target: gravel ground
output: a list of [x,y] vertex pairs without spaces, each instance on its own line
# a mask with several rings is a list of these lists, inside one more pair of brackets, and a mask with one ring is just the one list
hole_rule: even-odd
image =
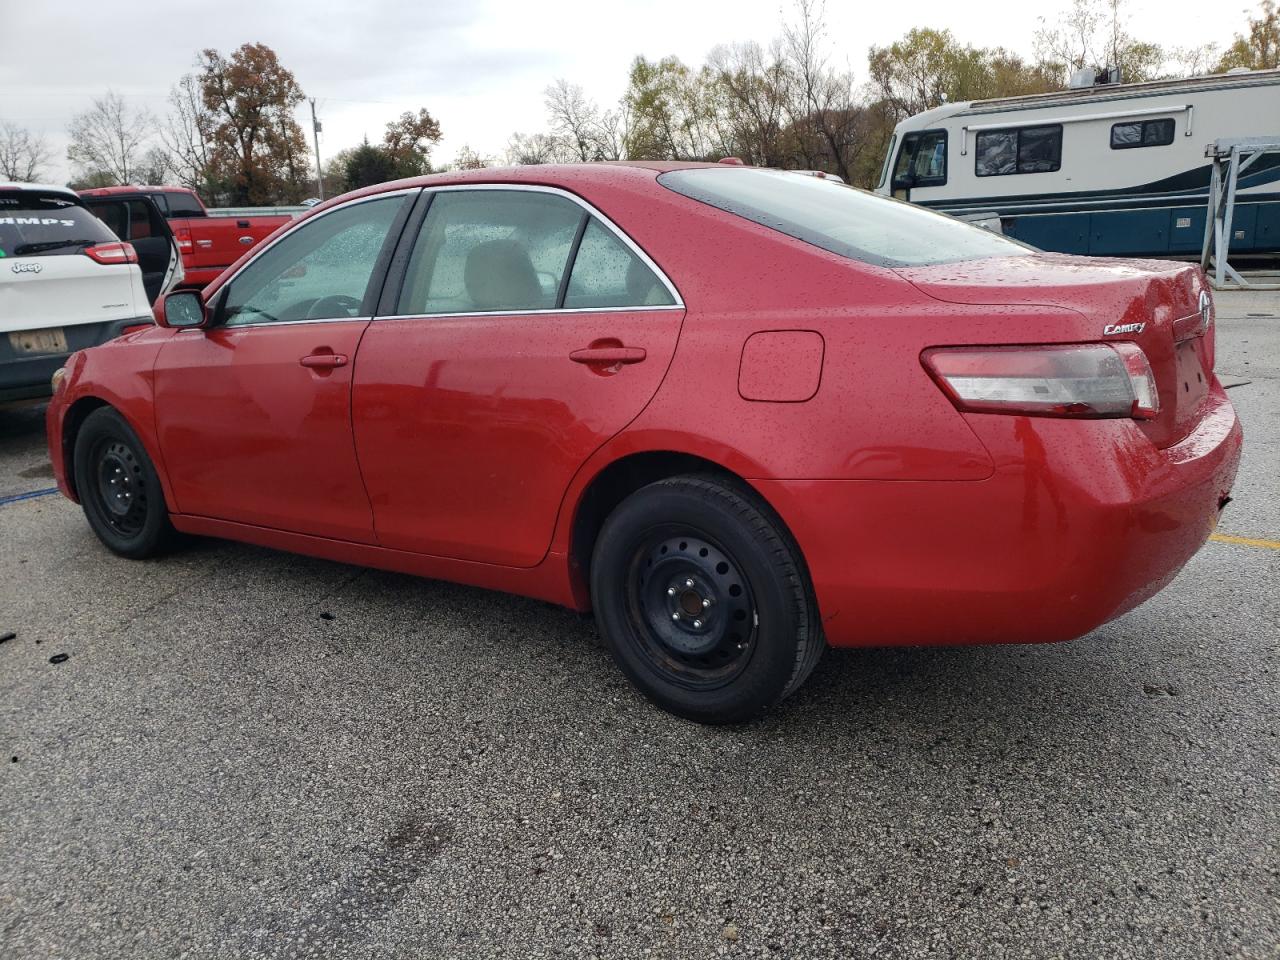
[[[577,616],[536,602],[208,540],[157,563],[119,561],[97,545],[74,505],[52,495],[0,505],[0,637],[0,722],[0,956],[18,958],[491,957],[1280,957],[1280,656],[1280,550],[1211,542],[1166,591],[1125,617],[1072,644],[999,648],[829,652],[804,690],[771,718],[740,729],[706,729],[660,714],[630,690]],[[1247,427],[1247,457],[1222,533],[1280,540],[1280,295],[1220,297],[1220,368]],[[0,497],[50,486],[39,406],[0,409]]]

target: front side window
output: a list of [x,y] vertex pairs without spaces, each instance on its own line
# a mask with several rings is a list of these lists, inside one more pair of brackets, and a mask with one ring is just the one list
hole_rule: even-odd
[[990,257],[1026,255],[1029,248],[1002,236],[912,204],[890,199],[816,177],[800,177],[783,171],[726,167],[679,170],[661,174],[658,182],[673,191],[836,254],[878,266],[893,267],[923,266]]
[[975,174],[980,177],[1049,172],[1061,169],[1062,125],[1049,125],[977,132],[975,146]]
[[894,171],[895,186],[907,187],[936,186],[945,185],[947,178],[946,153],[947,145],[947,134],[944,129],[907,134],[904,138]]
[[305,223],[266,250],[233,279],[221,310],[222,323],[230,327],[257,323],[354,317],[364,315],[370,280],[388,234],[406,198],[402,195],[349,204]]
[[1175,122],[1171,117],[1159,119],[1127,122],[1114,124],[1111,129],[1110,145],[1112,149],[1125,149],[1169,145],[1174,141]]
[[615,234],[593,217],[589,221],[583,234],[570,275],[563,306],[572,309],[587,309],[674,305],[674,299],[653,270]]
[[587,215],[581,207],[563,196],[526,190],[461,190],[436,193],[412,252],[396,312],[401,315],[416,315],[543,310],[557,308],[572,248]]

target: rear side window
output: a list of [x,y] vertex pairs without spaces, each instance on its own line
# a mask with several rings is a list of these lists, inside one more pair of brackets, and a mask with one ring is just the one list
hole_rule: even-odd
[[556,308],[573,246],[587,213],[567,198],[540,192],[512,190],[477,190],[473,191],[441,191],[434,196],[411,257],[397,309],[399,315],[416,315],[543,310]]
[[132,242],[167,236],[167,228],[164,219],[151,202],[141,198],[129,200],[95,199],[88,201],[88,206],[95,216],[102,220],[118,238]]
[[977,132],[975,146],[975,174],[980,177],[1049,172],[1061,169],[1062,125],[1049,125]]
[[165,236],[165,226],[159,212],[149,203],[143,200],[128,201],[128,240],[133,241]]
[[25,257],[78,254],[86,247],[101,243],[114,242],[117,238],[105,225],[77,201],[63,195],[33,191],[0,191],[0,257]]
[[563,306],[570,309],[584,309],[673,305],[676,301],[652,269],[615,234],[592,217],[584,231],[571,272]]
[[660,175],[659,182],[671,190],[841,256],[883,267],[922,266],[991,257],[1025,255],[1029,248],[1017,242],[923,208],[822,179],[772,170],[749,168],[717,167],[673,171]]
[[171,192],[165,194],[168,204],[167,217],[174,218],[202,217],[207,214],[194,194],[184,192]]
[[1135,121],[1114,124],[1111,128],[1110,145],[1112,149],[1125,149],[1169,145],[1174,141],[1175,123],[1171,117],[1151,120]]

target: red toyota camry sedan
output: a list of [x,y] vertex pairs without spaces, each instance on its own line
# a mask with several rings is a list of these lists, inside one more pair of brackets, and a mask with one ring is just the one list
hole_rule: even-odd
[[1104,260],[1046,254],[939,214],[812,177],[733,165],[628,163],[485,170],[388,183],[334,199],[277,232],[202,292],[171,293],[157,310],[158,325],[74,354],[57,376],[47,435],[59,485],[111,551],[141,559],[172,545],[175,532],[212,536],[538,597],[594,614],[609,650],[631,682],[663,709],[704,722],[745,721],[776,704],[803,684],[826,646],[1054,642],[1081,636],[1161,590],[1206,540],[1231,489],[1241,452],[1241,428],[1214,371],[1214,311],[1200,270],[1174,262]]

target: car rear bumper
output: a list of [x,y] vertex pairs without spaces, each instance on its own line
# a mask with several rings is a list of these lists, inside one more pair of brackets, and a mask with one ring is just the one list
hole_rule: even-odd
[[153,317],[147,315],[142,317],[63,327],[68,347],[68,352],[53,354],[22,354],[15,350],[7,334],[0,334],[0,401],[11,401],[51,396],[51,376],[65,362],[68,356],[78,350],[104,343],[118,336],[128,327],[153,323]]
[[1177,445],[1161,450],[1150,444],[1131,420],[1079,421],[985,415],[966,417],[998,465],[990,479],[970,482],[751,481],[787,521],[808,563],[829,642],[837,646],[1051,642],[1078,637],[1140,604],[1167,584],[1208,539],[1236,475],[1243,433],[1223,389],[1215,383],[1196,429]]

